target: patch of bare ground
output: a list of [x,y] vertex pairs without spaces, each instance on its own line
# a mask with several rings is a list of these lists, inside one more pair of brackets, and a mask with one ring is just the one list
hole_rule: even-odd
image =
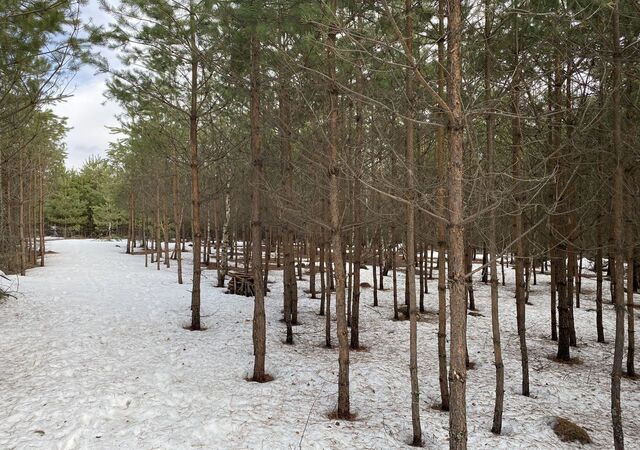
[[360,345],[359,347],[355,348],[350,347],[350,351],[355,352],[362,353],[366,353],[370,352],[370,348],[369,347]]
[[[338,421],[341,420],[350,421],[355,421],[357,417],[357,413],[350,413],[346,416],[342,416],[338,414],[337,410],[335,410],[330,412],[327,416],[330,420],[334,420]],[[339,422],[335,422],[337,423],[335,424],[339,426]]]
[[193,328],[191,324],[186,324],[181,327],[184,329],[190,331],[206,331],[207,329],[207,327],[202,326],[198,329]]
[[560,417],[555,417],[551,425],[554,432],[562,442],[578,442],[584,445],[592,443],[592,441],[589,435],[585,429],[567,419]]
[[448,412],[448,409],[444,409],[442,406],[442,403],[438,402],[434,403],[433,402],[430,406],[430,409],[437,411],[444,412]]
[[548,355],[547,354],[547,358],[552,361],[555,362],[562,364],[574,366],[572,365],[582,365],[583,361],[578,357],[573,357],[568,360],[559,359],[556,355],[552,354]]
[[265,374],[262,378],[258,379],[256,379],[253,377],[247,377],[246,376],[245,381],[250,382],[261,383],[265,383],[270,382],[274,380],[274,377],[268,374]]

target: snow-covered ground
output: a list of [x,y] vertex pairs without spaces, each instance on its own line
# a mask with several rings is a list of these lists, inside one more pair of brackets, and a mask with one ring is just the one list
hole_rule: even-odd
[[[267,449],[356,448],[377,449],[404,448],[411,434],[408,359],[408,322],[392,322],[391,290],[381,293],[381,308],[372,308],[372,290],[364,289],[362,301],[361,340],[369,351],[351,353],[351,400],[358,420],[347,422],[327,419],[336,402],[337,350],[324,350],[324,318],[317,316],[318,302],[302,294],[308,283],[299,284],[301,326],[295,328],[296,346],[283,345],[284,324],[280,322],[282,293],[281,272],[271,272],[271,292],[266,300],[268,325],[267,368],[275,380],[261,385],[244,381],[253,364],[251,337],[252,299],[224,294],[222,289],[214,289],[215,272],[205,271],[202,290],[204,332],[192,332],[182,328],[190,322],[188,275],[183,286],[176,284],[175,269],[144,268],[144,256],[124,255],[124,243],[70,240],[49,242],[48,267],[32,269],[19,282],[19,295],[0,304],[0,449],[117,449],[256,448]],[[572,351],[584,364],[571,366],[559,364],[547,358],[555,353],[555,344],[549,340],[548,276],[539,276],[526,312],[531,378],[531,398],[520,396],[520,367],[512,286],[501,287],[502,337],[506,376],[504,435],[495,437],[490,431],[492,417],[494,382],[488,286],[476,282],[476,295],[480,316],[469,316],[469,351],[476,368],[470,372],[467,384],[469,448],[567,448],[549,428],[549,418],[559,415],[586,427],[597,448],[612,448],[609,395],[614,315],[612,307],[605,304],[604,321],[607,344],[596,344],[593,279],[584,279],[583,307],[575,312],[579,348]],[[419,324],[419,365],[423,430],[427,448],[447,447],[448,415],[431,408],[438,400],[436,337],[436,281],[429,281],[428,311]],[[640,381],[622,380],[622,403],[627,448],[640,448]],[[371,271],[363,271],[363,281],[370,280]]]

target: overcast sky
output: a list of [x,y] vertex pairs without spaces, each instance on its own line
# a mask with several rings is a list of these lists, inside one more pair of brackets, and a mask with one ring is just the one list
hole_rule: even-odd
[[[68,92],[72,97],[54,107],[54,112],[60,116],[68,117],[68,126],[73,128],[68,132],[66,140],[68,157],[66,162],[67,168],[80,168],[84,162],[91,156],[104,156],[110,143],[118,138],[110,132],[107,127],[118,125],[115,116],[121,111],[118,105],[105,99],[103,94],[106,89],[107,75],[97,74],[95,67],[85,66],[75,76],[69,86]],[[103,24],[109,22],[109,16],[99,9],[97,0],[90,0],[81,12],[83,22],[91,21],[95,24]],[[115,54],[105,52],[104,56],[111,60],[115,60]]]

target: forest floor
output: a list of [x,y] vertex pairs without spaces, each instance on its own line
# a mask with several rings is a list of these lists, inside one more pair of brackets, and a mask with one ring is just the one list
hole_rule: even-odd
[[[192,332],[185,329],[191,319],[189,275],[182,286],[176,283],[174,260],[171,269],[144,268],[144,256],[124,255],[124,243],[72,240],[50,242],[46,268],[35,268],[19,279],[19,294],[0,303],[0,449],[85,449],[288,448],[375,449],[406,448],[411,434],[408,358],[408,321],[392,321],[392,290],[381,292],[380,308],[372,308],[372,289],[362,291],[361,341],[368,351],[351,353],[351,402],[357,420],[350,422],[331,420],[326,416],[335,408],[337,385],[337,349],[324,349],[324,318],[317,315],[319,303],[303,293],[309,283],[299,283],[301,325],[295,328],[295,346],[283,344],[285,328],[281,318],[282,272],[270,271],[271,291],[267,298],[267,369],[275,380],[264,384],[246,382],[253,363],[251,337],[253,304],[250,298],[224,294],[224,289],[214,288],[215,271],[204,272],[201,310],[206,331]],[[575,310],[578,345],[572,352],[583,363],[569,366],[552,361],[556,346],[549,338],[549,277],[539,274],[527,307],[527,332],[531,377],[531,398],[520,395],[520,353],[517,337],[511,271],[507,270],[507,286],[500,288],[502,338],[506,377],[503,436],[490,433],[494,392],[494,374],[488,286],[475,282],[478,313],[468,317],[470,359],[475,365],[467,380],[469,448],[565,448],[580,445],[562,443],[549,426],[553,417],[562,416],[587,429],[596,448],[612,448],[609,391],[613,346],[614,312],[610,303],[604,306],[605,344],[596,344],[594,279],[583,280],[582,308]],[[448,415],[433,408],[439,398],[437,352],[437,285],[432,279],[426,301],[428,310],[419,323],[419,368],[422,424],[426,448],[448,448]],[[627,449],[640,448],[640,381],[622,379],[622,404]],[[363,281],[371,281],[371,270],[363,271]],[[400,273],[401,300],[404,279]],[[192,268],[187,260],[185,274]]]

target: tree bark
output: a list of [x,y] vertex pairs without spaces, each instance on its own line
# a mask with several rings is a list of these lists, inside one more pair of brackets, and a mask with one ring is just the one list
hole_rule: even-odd
[[[420,419],[420,395],[418,379],[417,334],[416,287],[415,256],[416,252],[415,245],[415,212],[413,204],[414,200],[414,152],[414,93],[413,80],[415,75],[412,68],[408,67],[406,71],[406,81],[405,90],[408,103],[406,127],[406,153],[405,157],[407,201],[406,208],[406,283],[409,298],[410,360],[409,368],[410,374],[412,426],[413,435],[412,444],[416,446],[422,446],[422,433]],[[413,53],[413,23],[412,0],[405,0],[406,30],[406,40],[409,53]]]
[[266,326],[264,300],[264,287],[262,281],[263,276],[262,263],[262,247],[261,196],[263,171],[262,138],[262,120],[260,108],[261,83],[260,78],[260,61],[261,45],[256,35],[252,34],[250,41],[251,60],[250,79],[250,111],[251,133],[252,180],[251,207],[251,240],[252,248],[251,261],[255,298],[254,304],[253,323],[254,365],[252,380],[258,382],[266,381],[265,365],[266,343]]
[[200,191],[198,144],[198,68],[199,58],[196,43],[196,24],[193,0],[190,0],[190,30],[191,64],[191,93],[190,116],[190,136],[189,140],[190,154],[191,188],[192,218],[193,247],[192,251],[193,267],[191,306],[192,319],[191,324],[191,330],[201,330],[200,309],[201,257]]
[[[522,378],[522,395],[529,396],[529,376],[528,353],[526,338],[526,327],[525,323],[526,307],[524,269],[525,260],[523,234],[523,195],[520,187],[517,187],[515,196],[514,239],[517,239],[515,261],[515,281],[517,328],[520,346]],[[522,177],[523,152],[521,119],[520,114],[521,71],[519,57],[520,50],[519,41],[519,23],[517,12],[514,16],[514,38],[513,42],[514,66],[514,73],[512,83],[512,137],[513,159],[513,178],[516,185]]]
[[[439,375],[439,383],[442,411],[449,411],[450,403],[447,362],[446,343],[447,334],[446,289],[446,226],[443,221],[439,221],[437,226],[438,242],[438,349]],[[446,173],[445,122],[436,128],[436,153],[438,188],[436,193],[439,216],[444,217],[446,213]],[[445,41],[446,37],[444,24],[445,12],[445,0],[440,0],[438,4],[438,70],[438,95],[443,99],[445,87]],[[441,122],[444,122],[444,114],[441,110],[440,115]]]
[[[489,223],[489,256],[485,245],[483,249],[483,266],[487,255],[490,259],[490,277],[492,338],[494,354],[494,362],[496,373],[494,412],[491,431],[495,434],[501,434],[502,428],[502,419],[504,407],[504,364],[502,359],[499,311],[499,295],[498,291],[496,211],[493,207],[490,212]],[[489,110],[486,119],[486,141],[487,167],[489,175],[489,194],[493,204],[495,202],[496,193],[495,148],[495,116],[492,112],[493,108],[492,78],[493,56],[490,45],[494,16],[494,8],[491,0],[485,0],[484,4],[485,16],[484,32],[485,54],[484,69],[485,97]]]
[[622,137],[621,132],[621,60],[619,14],[619,0],[612,0],[612,39],[613,61],[612,77],[613,115],[613,150],[615,161],[615,165],[613,177],[614,183],[613,197],[612,232],[614,238],[615,266],[614,274],[616,287],[614,296],[616,316],[614,355],[611,377],[611,411],[615,450],[624,450],[624,438],[622,420],[622,411],[620,395],[620,389],[624,343],[624,255],[623,204],[624,182]]
[[327,39],[327,74],[329,81],[329,128],[328,132],[329,148],[328,168],[329,182],[329,211],[332,242],[332,252],[336,282],[336,309],[337,329],[339,348],[338,404],[336,414],[339,419],[350,419],[349,379],[349,346],[345,307],[345,273],[342,254],[342,241],[340,217],[338,176],[339,171],[337,138],[338,134],[337,124],[338,114],[338,93],[336,81],[335,52],[337,29],[336,21],[337,0],[331,0],[329,11],[331,15]]
[[450,396],[450,409],[449,422],[450,448],[459,450],[467,448],[466,397],[466,331],[467,311],[465,297],[464,230],[463,222],[464,204],[463,179],[464,169],[463,150],[464,134],[464,122],[461,97],[462,65],[461,52],[462,28],[462,9],[461,0],[448,0],[448,38],[449,72],[448,96],[449,118],[447,126],[449,146],[448,196],[449,224],[448,246],[449,250],[451,331],[450,336],[450,370],[449,374]]

